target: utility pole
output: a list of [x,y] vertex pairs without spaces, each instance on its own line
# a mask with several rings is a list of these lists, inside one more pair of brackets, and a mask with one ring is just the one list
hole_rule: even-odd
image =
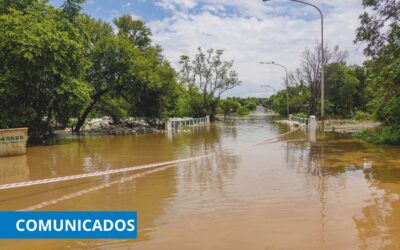
[[277,63],[273,62],[260,62],[260,64],[274,65],[277,66],[281,67],[285,70],[286,74],[286,78],[285,83],[286,81],[286,98],[287,114],[288,119],[290,114],[289,103],[289,88],[288,75],[288,71],[287,67],[281,64]]
[[[321,62],[322,60],[321,67],[321,118],[322,128],[324,128],[324,120],[325,110],[324,103],[325,95],[324,91],[325,81],[325,75],[324,71],[325,63],[324,39],[324,19],[323,14],[320,8],[315,5],[299,0],[291,0],[289,1],[301,3],[312,7],[316,9],[319,13],[321,18]],[[263,2],[267,2],[272,0],[262,0]]]

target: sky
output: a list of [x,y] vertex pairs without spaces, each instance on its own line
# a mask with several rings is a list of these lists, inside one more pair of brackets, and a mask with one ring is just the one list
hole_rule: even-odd
[[[320,40],[320,17],[316,9],[305,5],[288,0],[271,0],[265,3],[259,0],[114,0],[87,0],[84,6],[84,12],[109,22],[114,18],[124,14],[144,20],[153,32],[153,42],[162,46],[164,50],[164,54],[178,72],[180,68],[178,62],[181,54],[192,56],[196,53],[198,47],[224,50],[224,60],[235,60],[234,66],[242,82],[241,86],[226,92],[226,96],[255,97],[266,97],[274,93],[272,89],[262,87],[262,85],[270,85],[277,90],[284,88],[284,79],[285,73],[282,68],[271,65],[260,65],[259,61],[273,61],[285,65],[291,72],[301,65],[301,55],[305,48],[313,48]],[[343,50],[347,50],[349,54],[348,64],[361,64],[365,59],[362,53],[362,46],[354,44],[355,31],[359,24],[358,16],[363,12],[361,0],[309,0],[308,2],[320,7],[324,15],[325,35],[325,40],[330,47],[337,45]],[[52,5],[59,6],[63,0],[49,0]]]

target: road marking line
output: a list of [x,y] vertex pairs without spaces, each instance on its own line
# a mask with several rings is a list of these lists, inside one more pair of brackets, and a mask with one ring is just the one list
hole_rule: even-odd
[[85,194],[86,194],[104,189],[116,184],[122,183],[127,181],[131,181],[137,178],[150,174],[165,170],[177,166],[175,165],[171,165],[151,170],[149,170],[145,172],[137,174],[127,177],[123,177],[118,180],[99,185],[72,193],[50,200],[42,202],[24,209],[17,210],[20,211],[32,211],[56,204],[60,202],[81,196]]
[[137,166],[118,169],[102,171],[95,172],[91,173],[67,176],[63,177],[52,178],[32,181],[13,183],[0,185],[0,190],[10,189],[15,188],[27,187],[36,185],[40,185],[60,182],[80,179],[115,174],[147,169],[150,168],[160,167],[164,166],[171,165],[193,161],[199,160],[204,158],[208,158],[211,154],[206,155],[178,160],[149,164]]

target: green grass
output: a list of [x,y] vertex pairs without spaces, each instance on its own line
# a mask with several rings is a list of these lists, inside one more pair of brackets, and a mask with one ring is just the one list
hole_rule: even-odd
[[296,113],[291,116],[302,118],[309,118],[308,114],[304,113]]
[[356,111],[352,118],[354,120],[360,121],[361,120],[372,120],[372,115],[366,112],[360,111]]
[[400,145],[400,125],[395,125],[397,126],[390,126],[374,131],[366,131],[358,133],[353,134],[354,137],[358,138],[371,143],[385,145]]

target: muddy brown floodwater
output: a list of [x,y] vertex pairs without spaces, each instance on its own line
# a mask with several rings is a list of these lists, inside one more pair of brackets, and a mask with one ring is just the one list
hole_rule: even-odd
[[[215,153],[210,158],[166,168],[155,169],[150,173],[146,170],[136,172],[6,190],[0,190],[0,210],[16,210],[30,208],[35,205],[38,210],[53,211],[100,211],[121,210],[138,211],[138,239],[121,241],[113,240],[42,240],[0,241],[0,249],[400,249],[400,147],[375,146],[352,139],[348,136],[331,134],[319,135],[317,142],[310,142],[306,133],[301,130],[282,138],[279,142],[258,146],[253,144],[289,131],[287,127],[262,120],[254,121],[236,121],[194,128],[175,134],[155,134],[136,136],[103,136],[72,139],[58,145],[30,147],[26,156],[0,159],[0,184],[64,176],[173,160],[210,153]],[[136,175],[128,181],[115,183],[121,178]]]

